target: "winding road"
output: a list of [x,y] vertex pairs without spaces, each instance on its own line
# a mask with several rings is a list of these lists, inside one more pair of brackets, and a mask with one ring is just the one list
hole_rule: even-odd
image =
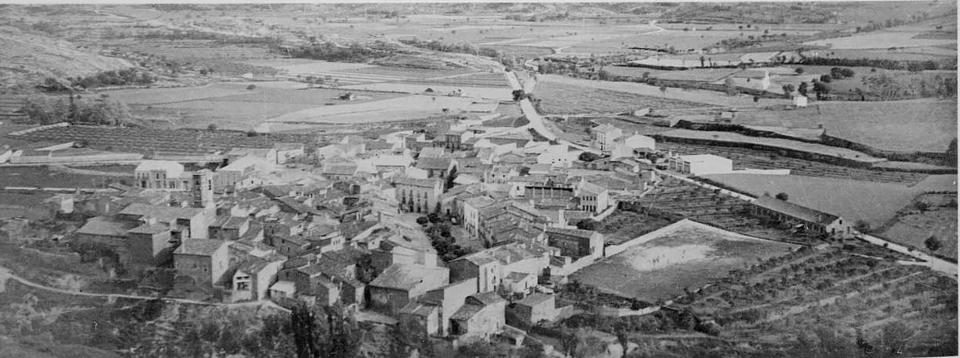
[[[525,131],[528,129],[532,129],[542,136],[549,140],[558,142],[580,150],[593,153],[598,155],[602,154],[600,150],[574,143],[558,137],[547,128],[544,123],[544,119],[528,99],[525,98],[520,101],[521,112],[525,115],[529,122],[527,125],[516,128],[520,131]],[[515,72],[514,71],[504,73],[508,82],[513,90],[522,90],[526,93],[532,93],[534,89],[536,81],[532,80],[527,81],[521,84]]]

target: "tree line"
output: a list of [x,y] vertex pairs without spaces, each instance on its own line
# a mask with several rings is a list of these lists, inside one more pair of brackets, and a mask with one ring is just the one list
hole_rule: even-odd
[[440,52],[445,52],[471,54],[478,56],[488,57],[497,59],[503,56],[501,52],[495,49],[486,47],[479,47],[475,45],[467,43],[452,44],[441,42],[436,40],[426,41],[422,41],[415,39],[409,39],[407,40],[402,40],[399,42],[412,46]]
[[399,49],[395,46],[379,41],[376,42],[372,45],[365,45],[357,42],[353,42],[345,46],[340,45],[331,41],[327,41],[320,43],[315,43],[288,50],[287,52],[291,57],[302,58],[335,62],[364,62],[370,59],[384,58],[398,53]]
[[127,106],[119,101],[110,101],[106,95],[102,95],[93,99],[71,94],[67,102],[62,98],[53,98],[46,96],[36,96],[28,98],[24,106],[24,111],[30,120],[44,125],[62,122],[75,124],[112,125],[120,125],[130,121],[131,115]]
[[66,77],[67,83],[52,77],[47,77],[39,87],[47,91],[53,92],[64,91],[74,88],[80,88],[85,89],[111,86],[134,85],[148,85],[156,82],[156,77],[148,72],[132,68],[125,69],[106,71],[87,76]]

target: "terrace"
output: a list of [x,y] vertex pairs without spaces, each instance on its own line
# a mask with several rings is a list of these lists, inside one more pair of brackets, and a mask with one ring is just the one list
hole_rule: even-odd
[[66,126],[45,129],[28,133],[14,138],[34,141],[67,142],[86,143],[89,147],[111,151],[151,154],[156,153],[192,155],[206,154],[216,151],[225,151],[235,148],[272,148],[275,141],[313,143],[313,137],[305,135],[269,135],[249,137],[242,133],[235,132],[184,130],[168,130],[133,127]]

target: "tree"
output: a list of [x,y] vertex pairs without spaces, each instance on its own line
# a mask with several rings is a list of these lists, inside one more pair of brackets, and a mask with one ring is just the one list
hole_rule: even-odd
[[798,87],[797,89],[798,93],[802,96],[806,96],[808,92],[808,86],[807,82],[801,82]]
[[867,222],[861,219],[862,220],[857,220],[854,224],[854,229],[862,233],[868,233],[871,229],[871,225]]
[[731,96],[735,95],[736,93],[736,86],[734,80],[731,78],[727,78],[724,82],[725,89],[727,94]]
[[931,236],[925,240],[924,243],[927,248],[931,251],[936,251],[940,248],[941,248],[943,244],[942,243],[936,236]]
[[799,75],[804,73],[805,69],[801,67],[797,67],[795,70],[795,73]]
[[421,216],[416,219],[416,221],[417,223],[423,226],[427,225],[429,222],[429,218],[426,216]]
[[783,201],[787,201],[789,197],[787,193],[783,192],[779,192],[781,193],[776,194],[775,198]]
[[519,101],[525,98],[526,98],[524,90],[520,89],[517,89],[512,91],[513,100],[515,101]]
[[215,131],[219,128],[218,127],[216,124],[212,123],[208,125],[207,129],[210,131]]
[[662,93],[666,93],[667,91],[667,87],[666,85],[661,83],[659,87],[659,89]]
[[786,84],[782,86],[782,89],[785,95],[785,97],[790,98],[795,89],[795,87],[791,84]]
[[597,229],[600,225],[601,224],[597,221],[592,219],[587,218],[589,219],[583,219],[579,221],[576,225],[577,228],[583,230],[590,230],[592,231]]
[[830,83],[833,79],[831,75],[829,74],[824,74],[820,76],[820,81],[824,83]]
[[246,87],[247,90],[252,90],[256,88],[256,85],[252,84],[251,84]]
[[590,162],[600,159],[600,156],[594,153],[585,151],[578,156],[579,161]]

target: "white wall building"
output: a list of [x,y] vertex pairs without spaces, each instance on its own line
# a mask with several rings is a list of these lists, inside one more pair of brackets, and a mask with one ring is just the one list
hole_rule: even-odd
[[732,160],[718,156],[709,154],[703,154],[699,155],[673,155],[668,160],[668,168],[681,174],[702,175],[729,173],[733,171],[732,166]]

